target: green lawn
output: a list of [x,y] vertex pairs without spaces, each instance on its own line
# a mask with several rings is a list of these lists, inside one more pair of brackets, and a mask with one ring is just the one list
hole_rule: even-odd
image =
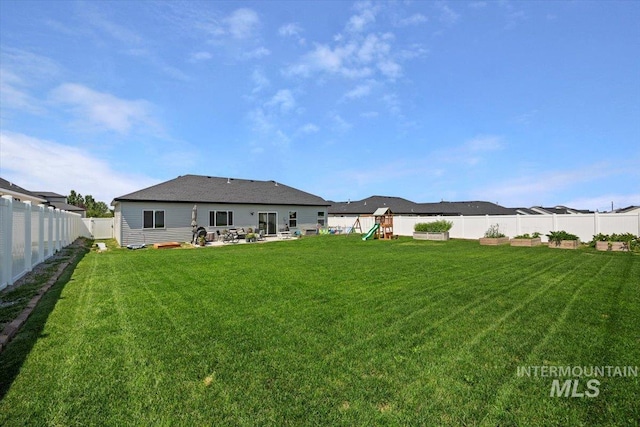
[[[518,366],[640,366],[640,256],[632,254],[535,248],[483,247],[471,241],[427,242],[404,238],[394,241],[362,241],[356,237],[320,236],[273,243],[190,249],[91,252],[84,256],[73,273],[51,289],[22,332],[0,357],[0,425],[321,425],[536,425],[637,425],[640,418],[640,377],[597,377],[599,394],[594,397],[550,397],[553,378],[517,376]],[[581,392],[590,377],[579,379]]]

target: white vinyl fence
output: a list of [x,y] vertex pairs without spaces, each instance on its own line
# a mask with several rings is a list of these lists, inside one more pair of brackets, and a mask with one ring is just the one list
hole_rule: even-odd
[[[453,222],[453,226],[450,232],[450,238],[475,239],[483,237],[488,228],[492,225],[498,224],[501,232],[509,237],[537,232],[541,233],[543,241],[547,240],[545,235],[551,231],[558,231],[562,230],[576,235],[584,242],[591,241],[595,234],[629,233],[640,236],[640,213],[592,213],[594,214],[508,215],[464,216],[408,216],[394,215],[394,235],[412,236],[414,224],[421,222],[430,222],[442,219]],[[348,231],[354,224],[356,217],[343,216],[345,217],[329,217],[328,227],[340,227]],[[364,234],[374,225],[374,216],[360,216],[360,223]]]
[[78,214],[40,205],[32,206],[30,202],[22,202],[14,201],[11,196],[1,196],[0,201],[0,290],[12,284],[38,264],[49,258],[57,251],[70,244],[81,235],[82,223],[81,218]]
[[95,239],[110,239],[114,237],[114,217],[109,218],[82,218],[83,228],[81,234],[84,237]]

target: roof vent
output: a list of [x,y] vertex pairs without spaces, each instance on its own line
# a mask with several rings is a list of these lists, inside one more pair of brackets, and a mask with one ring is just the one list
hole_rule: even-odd
[[275,186],[278,186],[278,184],[276,180],[275,182]]
[[230,182],[230,178],[227,179],[227,184],[231,183]]

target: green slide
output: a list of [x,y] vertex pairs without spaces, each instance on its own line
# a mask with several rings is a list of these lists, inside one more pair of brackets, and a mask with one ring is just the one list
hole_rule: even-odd
[[362,239],[363,241],[368,239],[371,238],[376,231],[380,226],[381,225],[376,223],[367,233]]

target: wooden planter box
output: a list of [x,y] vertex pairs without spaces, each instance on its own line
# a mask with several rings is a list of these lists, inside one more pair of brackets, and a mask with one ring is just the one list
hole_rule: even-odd
[[541,238],[537,237],[539,238],[534,238],[528,239],[524,238],[512,239],[510,241],[510,246],[531,247],[541,245]]
[[548,244],[550,248],[569,249],[576,249],[580,246],[580,241],[578,240],[562,240],[559,245],[555,242],[549,242],[549,244]]
[[493,246],[505,244],[508,244],[510,239],[508,237],[492,238],[488,238],[484,237],[479,239],[480,243],[480,245],[489,245]]
[[600,251],[627,251],[629,250],[628,245],[624,242],[615,242],[599,241],[597,242],[596,243],[596,249]]
[[445,241],[449,240],[449,232],[413,232],[413,238],[419,240],[426,240]]

